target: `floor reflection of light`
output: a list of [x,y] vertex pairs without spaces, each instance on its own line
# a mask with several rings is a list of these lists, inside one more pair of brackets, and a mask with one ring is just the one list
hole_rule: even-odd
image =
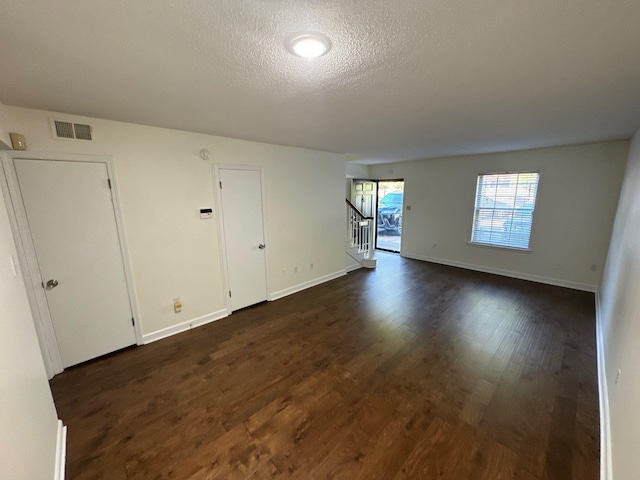
[[529,322],[531,317],[528,308],[520,304],[515,296],[505,295],[504,289],[498,291],[488,287],[484,292],[480,292],[457,299],[458,305],[456,309],[457,317],[454,321],[450,321],[447,328],[451,335],[452,341],[452,348],[458,356],[460,361],[472,367],[483,368],[489,367],[489,371],[501,371],[507,363],[514,359],[514,355],[521,355],[520,349],[528,347],[513,339],[521,337],[521,332],[525,329],[532,328]]
[[444,356],[464,369],[478,370],[494,364],[497,370],[510,360],[519,346],[515,345],[512,338],[514,333],[528,327],[530,305],[522,305],[519,299],[503,288],[497,288],[489,284],[467,288],[462,284],[459,289],[454,285],[446,285],[446,290],[456,300],[442,298],[442,285],[432,292],[427,291],[420,297],[415,294],[416,282],[421,281],[420,288],[424,292],[424,285],[429,283],[429,277],[416,279],[403,263],[409,261],[394,254],[378,252],[379,266],[375,271],[366,272],[363,288],[358,294],[363,324],[374,331],[379,340],[397,338],[399,331],[421,333],[431,328],[445,341],[441,347]]
[[[369,328],[374,327],[376,332],[384,337],[391,338],[398,335],[397,330],[407,321],[407,314],[411,307],[411,296],[406,293],[412,286],[410,281],[403,275],[401,269],[385,269],[366,273],[371,276],[364,283],[359,304],[361,306],[363,319]],[[384,275],[389,280],[381,282],[379,275]]]

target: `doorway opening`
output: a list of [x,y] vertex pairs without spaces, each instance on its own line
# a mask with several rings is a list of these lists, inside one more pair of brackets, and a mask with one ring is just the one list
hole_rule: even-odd
[[402,226],[403,220],[404,180],[382,180],[377,182],[377,222],[376,249],[398,253],[401,251]]

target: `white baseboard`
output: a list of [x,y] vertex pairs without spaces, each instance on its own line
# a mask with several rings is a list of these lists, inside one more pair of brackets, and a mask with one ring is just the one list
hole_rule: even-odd
[[604,344],[600,292],[596,291],[595,299],[596,309],[596,326],[597,360],[598,384],[600,411],[600,480],[612,480],[613,476],[612,471],[611,441],[610,426],[610,415],[608,399],[608,386],[606,377]]
[[143,335],[143,343],[148,344],[162,339],[197,327],[226,317],[230,314],[226,308],[218,311],[180,323],[180,324],[175,325]]
[[346,275],[346,270],[341,270],[294,286],[275,292],[270,295],[269,301],[273,301],[298,292],[340,277]]
[[[148,344],[217,320],[227,317],[230,313],[226,308],[218,311],[168,327],[143,335],[143,344]],[[270,295],[269,300],[272,301],[320,284],[325,282],[345,275],[347,271],[343,270],[311,280],[274,293]]]
[[494,268],[437,258],[435,258],[419,255],[409,254],[402,252],[401,256],[408,258],[446,265],[456,267],[514,278],[573,289],[590,292],[597,292],[597,286],[547,277]]
[[63,425],[62,421],[58,419],[58,425],[56,447],[55,465],[54,480],[65,480],[66,455],[66,449],[67,427]]
[[358,269],[363,268],[361,264],[353,264],[351,265],[346,267],[345,270],[346,273],[349,273]]

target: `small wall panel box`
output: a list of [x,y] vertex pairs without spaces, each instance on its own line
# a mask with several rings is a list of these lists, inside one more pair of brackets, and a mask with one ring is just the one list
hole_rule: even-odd
[[10,137],[12,145],[13,150],[19,150],[21,151],[26,150],[26,143],[24,135],[16,133],[10,133]]
[[213,212],[212,208],[204,208],[206,209],[201,209],[199,210],[200,214],[200,219],[209,219],[213,218]]

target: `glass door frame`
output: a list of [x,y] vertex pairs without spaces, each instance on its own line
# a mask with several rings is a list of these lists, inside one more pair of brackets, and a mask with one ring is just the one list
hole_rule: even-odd
[[[402,228],[404,209],[404,191],[405,183],[402,177],[397,179],[386,179],[376,180],[376,212],[375,216],[376,224],[375,249],[387,252],[396,253],[401,253],[402,235]],[[389,243],[380,247],[379,244],[379,234],[381,224],[385,231],[397,231],[399,235],[393,235],[393,237],[399,237],[397,250],[393,248],[395,241]],[[380,213],[380,202],[388,194],[397,193],[398,191],[402,192],[401,202],[399,206],[395,205],[391,199],[389,207],[383,207],[385,211]],[[381,195],[380,183],[402,183],[401,190],[391,188],[387,193]],[[399,219],[395,218],[399,212]],[[381,215],[384,216],[381,222]],[[387,246],[392,248],[385,248]]]

